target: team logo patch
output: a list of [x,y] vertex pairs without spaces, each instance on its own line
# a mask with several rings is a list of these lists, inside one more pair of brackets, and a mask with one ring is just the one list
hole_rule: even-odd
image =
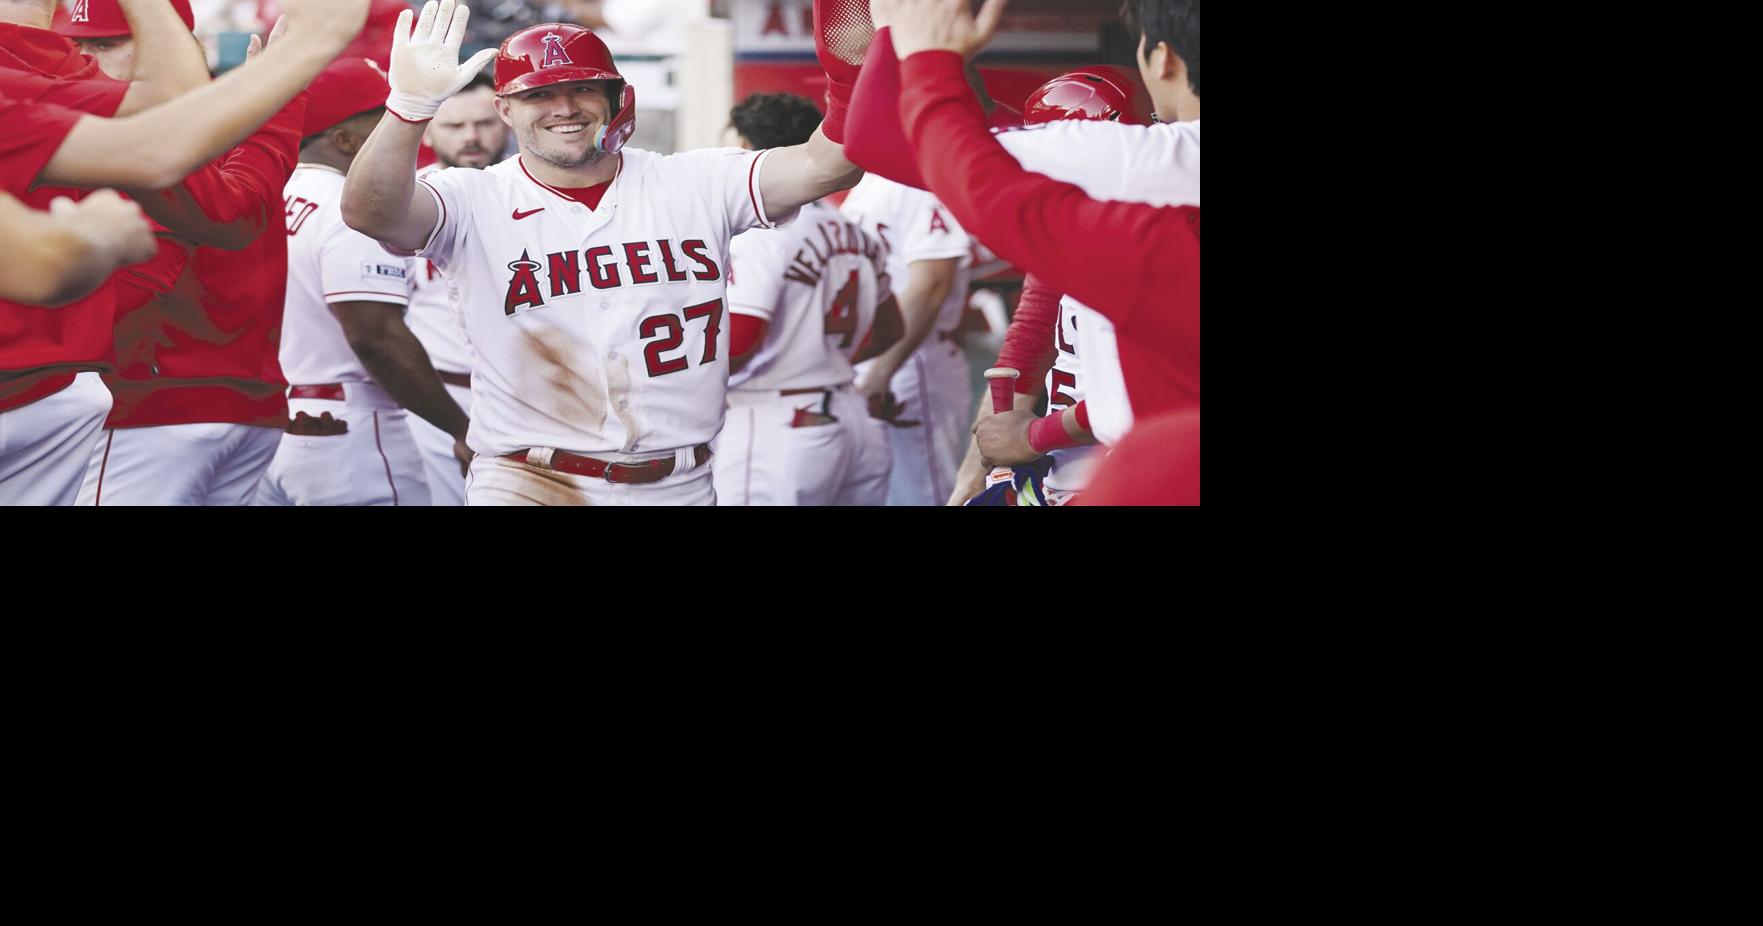
[[371,283],[376,282],[394,282],[403,283],[406,279],[406,270],[404,266],[374,262],[363,262],[362,267],[362,276],[363,280]]
[[561,37],[554,33],[543,35],[542,41],[545,47],[544,54],[540,67],[545,68],[562,64],[573,64],[572,60],[564,50]]
[[70,21],[74,23],[89,23],[89,0],[76,0],[70,14]]

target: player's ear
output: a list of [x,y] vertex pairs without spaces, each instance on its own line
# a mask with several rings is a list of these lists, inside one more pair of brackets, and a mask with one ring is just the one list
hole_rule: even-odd
[[503,96],[498,95],[494,97],[494,104],[496,111],[504,124],[512,127],[513,125],[510,115],[510,110],[509,105]]

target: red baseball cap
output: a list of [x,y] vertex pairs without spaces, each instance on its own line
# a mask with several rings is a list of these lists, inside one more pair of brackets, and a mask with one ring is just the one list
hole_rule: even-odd
[[[71,0],[71,11],[65,3],[57,2],[51,29],[61,35],[71,39],[89,39],[128,36],[132,33],[117,0]],[[194,18],[190,0],[171,0],[172,5],[188,29],[194,31]]]
[[366,58],[342,58],[333,62],[313,80],[308,89],[308,104],[302,131],[302,139],[320,134],[355,115],[383,107],[390,92],[386,74],[376,62]]

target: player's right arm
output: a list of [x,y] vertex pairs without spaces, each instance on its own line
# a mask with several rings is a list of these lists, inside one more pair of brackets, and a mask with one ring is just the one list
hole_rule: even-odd
[[391,302],[332,302],[330,308],[339,321],[349,344],[375,382],[403,407],[459,440],[466,435],[470,419],[447,391],[425,349],[403,320],[404,307]]
[[952,289],[959,269],[960,258],[915,261],[910,264],[907,287],[898,294],[899,311],[904,321],[904,335],[883,353],[858,385],[858,391],[872,404],[887,391],[891,380],[905,362],[930,334],[941,307]]
[[367,0],[286,0],[287,35],[253,60],[210,83],[154,109],[118,120],[82,116],[40,174],[37,182],[57,186],[94,187],[114,184],[133,188],[160,189],[174,185],[186,175],[237,144],[273,116],[323,69],[360,29],[366,14]]
[[0,298],[32,305],[59,305],[91,293],[120,266],[153,258],[158,244],[136,205],[109,191],[98,191],[76,204],[67,199],[57,199],[48,213],[31,209],[4,192],[0,192],[0,252],[8,255],[6,273],[0,275]]
[[462,65],[457,60],[471,10],[448,0],[438,5],[430,0],[413,23],[411,10],[401,13],[395,28],[389,79],[391,91],[385,116],[358,153],[348,173],[341,205],[344,223],[390,247],[413,253],[426,247],[442,217],[435,198],[417,186],[414,176],[417,153],[426,127],[441,103],[461,89],[496,52],[487,48]]
[[194,41],[174,8],[162,0],[119,0],[119,6],[130,27],[135,53],[131,80],[115,115],[127,116],[169,101],[208,82],[209,76],[200,44]]

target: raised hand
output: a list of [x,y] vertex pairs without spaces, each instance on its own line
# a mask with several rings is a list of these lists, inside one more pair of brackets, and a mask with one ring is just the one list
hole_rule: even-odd
[[432,118],[440,104],[463,88],[497,52],[486,48],[461,65],[458,59],[470,14],[469,8],[452,0],[428,1],[412,26],[413,12],[408,10],[400,14],[394,33],[389,80],[392,91],[387,108],[400,118],[414,122]]

